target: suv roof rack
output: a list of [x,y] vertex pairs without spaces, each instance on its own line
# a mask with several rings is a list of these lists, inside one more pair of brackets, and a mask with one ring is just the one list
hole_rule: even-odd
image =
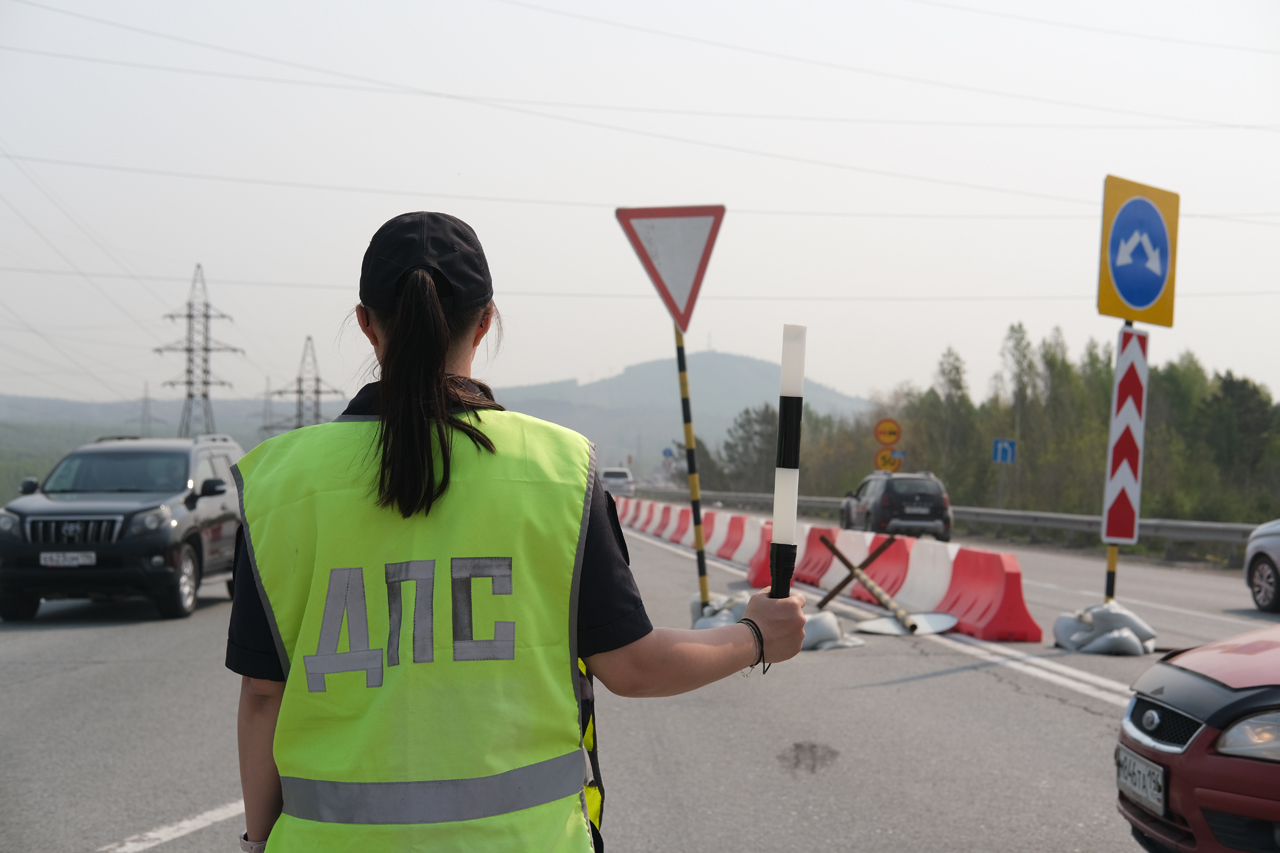
[[99,443],[108,441],[125,440],[141,440],[141,436],[131,435],[108,435],[104,436],[100,436],[94,439],[93,443]]
[[196,437],[195,441],[197,444],[204,443],[212,443],[217,442],[226,443],[230,443],[234,440],[228,434],[203,434]]

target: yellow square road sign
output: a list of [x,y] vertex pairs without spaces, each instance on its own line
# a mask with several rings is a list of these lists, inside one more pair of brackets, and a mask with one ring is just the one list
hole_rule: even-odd
[[1102,239],[1098,297],[1098,310],[1100,314],[1169,327],[1173,326],[1176,252],[1179,202],[1178,194],[1107,175],[1105,183],[1102,224]]

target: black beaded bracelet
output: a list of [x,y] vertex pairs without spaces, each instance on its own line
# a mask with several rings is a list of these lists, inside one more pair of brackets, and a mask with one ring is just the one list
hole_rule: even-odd
[[762,674],[767,674],[770,665],[764,661],[764,643],[761,630],[757,624],[750,618],[744,617],[740,620],[740,624],[745,624],[751,631],[755,640],[757,651],[757,659],[743,676],[747,676],[754,670],[755,666],[763,664]]

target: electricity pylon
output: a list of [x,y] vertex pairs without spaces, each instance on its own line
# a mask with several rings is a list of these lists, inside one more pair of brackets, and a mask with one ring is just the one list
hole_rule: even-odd
[[209,302],[202,266],[197,263],[188,300],[184,309],[165,315],[166,319],[187,321],[186,338],[155,349],[156,353],[184,352],[186,356],[186,367],[184,376],[165,382],[165,386],[185,386],[186,394],[178,432],[179,438],[216,432],[209,394],[210,386],[215,385],[230,387],[230,383],[213,376],[210,368],[211,352],[243,352],[243,350],[214,340],[210,335],[211,320],[231,320],[230,316],[212,307]]
[[271,429],[285,430],[318,424],[322,422],[321,399],[323,395],[344,395],[342,391],[324,382],[320,377],[312,337],[307,336],[298,375],[295,380],[294,388],[283,388],[271,393],[271,396],[283,396],[294,395],[296,399],[296,413],[292,422],[284,421],[271,425]]

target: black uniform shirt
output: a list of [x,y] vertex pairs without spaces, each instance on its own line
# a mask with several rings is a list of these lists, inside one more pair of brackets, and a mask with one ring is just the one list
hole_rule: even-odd
[[[578,627],[578,653],[582,658],[620,648],[647,635],[653,630],[629,566],[629,557],[613,499],[595,478],[589,511],[579,592]],[[226,666],[235,673],[249,677],[275,681],[285,680],[264,608],[253,580],[242,530],[237,539],[234,574],[235,580],[226,659]],[[344,413],[348,415],[376,415],[377,383],[369,383],[354,397]]]

